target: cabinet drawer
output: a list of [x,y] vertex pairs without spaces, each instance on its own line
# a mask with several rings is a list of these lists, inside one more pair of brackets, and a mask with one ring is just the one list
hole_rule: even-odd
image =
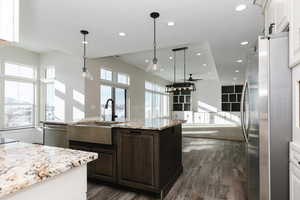
[[134,129],[121,129],[117,132],[121,134],[125,134],[140,135],[149,135],[147,134],[152,135],[158,132],[154,131],[146,130]]

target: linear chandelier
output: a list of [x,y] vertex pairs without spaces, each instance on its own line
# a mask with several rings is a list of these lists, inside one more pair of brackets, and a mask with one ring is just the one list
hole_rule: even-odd
[[[196,88],[194,83],[187,81],[186,80],[186,50],[189,48],[187,47],[183,47],[181,48],[177,48],[172,50],[174,55],[174,80],[173,84],[167,85],[166,88],[166,92],[168,93],[172,93],[180,91],[196,91]],[[183,51],[184,61],[184,81],[182,82],[176,82],[176,53],[179,51]]]

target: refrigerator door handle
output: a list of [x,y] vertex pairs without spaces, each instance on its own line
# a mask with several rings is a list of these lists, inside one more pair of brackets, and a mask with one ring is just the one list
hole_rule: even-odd
[[240,108],[241,112],[240,110],[241,114],[241,125],[244,138],[246,143],[248,143],[248,138],[247,136],[245,124],[244,117],[245,110],[244,109],[245,105],[244,107],[245,104],[246,92],[248,85],[248,83],[246,79],[243,89],[241,99],[241,110]]

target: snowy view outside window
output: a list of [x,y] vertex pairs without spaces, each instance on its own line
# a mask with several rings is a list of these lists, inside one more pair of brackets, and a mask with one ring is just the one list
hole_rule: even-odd
[[4,115],[4,123],[1,128],[11,128],[30,127],[34,126],[34,122],[35,110],[34,112],[35,104],[35,73],[33,67],[26,66],[18,64],[8,63],[4,63],[4,76],[1,78],[4,85],[4,96],[0,98],[4,98],[4,109],[3,107]]

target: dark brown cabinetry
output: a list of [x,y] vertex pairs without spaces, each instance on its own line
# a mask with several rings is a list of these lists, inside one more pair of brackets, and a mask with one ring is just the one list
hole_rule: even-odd
[[137,186],[143,189],[146,187],[153,188],[155,185],[156,174],[157,172],[155,168],[155,159],[157,156],[155,150],[155,136],[150,132],[143,131],[139,130],[133,130],[127,129],[123,130],[121,129],[117,131],[118,137],[118,179],[119,183],[127,185]]
[[159,193],[163,196],[167,193],[182,171],[182,142],[181,125],[176,126],[159,131],[138,130],[132,129],[116,129],[117,139],[118,175],[118,183],[122,185],[154,192]]
[[181,125],[171,127],[161,130],[153,130],[114,128],[113,131],[113,145],[103,145],[88,143],[70,141],[70,148],[88,151],[97,152],[99,157],[98,159],[88,164],[88,177],[102,181],[106,181],[131,188],[153,192],[164,197],[182,172],[182,138]]

